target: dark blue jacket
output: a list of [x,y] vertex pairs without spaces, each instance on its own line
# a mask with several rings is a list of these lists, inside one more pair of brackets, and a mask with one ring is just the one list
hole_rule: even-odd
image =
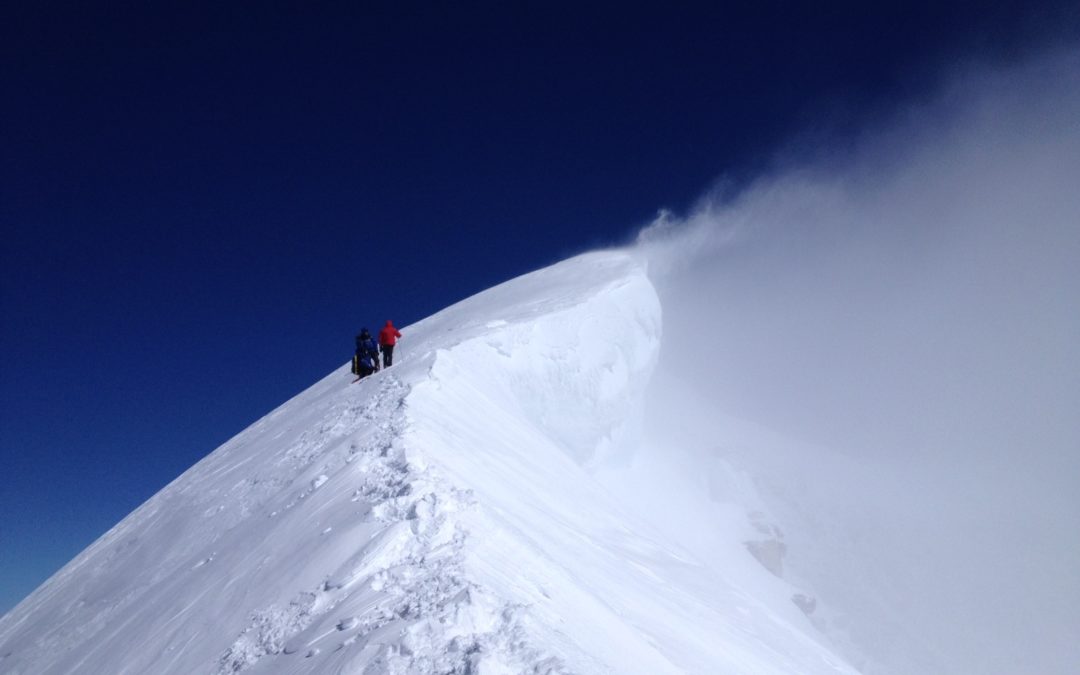
[[356,354],[359,358],[362,365],[368,368],[375,368],[378,362],[378,346],[372,338],[369,336],[362,339],[358,337],[357,344]]

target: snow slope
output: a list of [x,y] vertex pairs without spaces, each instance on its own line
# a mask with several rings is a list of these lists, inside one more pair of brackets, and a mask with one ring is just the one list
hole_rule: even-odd
[[[355,385],[344,366],[211,453],[93,544],[0,621],[0,673],[83,673],[852,673],[791,600],[793,588],[767,571],[769,524],[752,514],[752,487],[732,472],[733,494],[745,488],[746,501],[707,523],[694,503],[666,505],[672,513],[652,519],[649,480],[633,466],[648,384],[659,355],[662,307],[641,263],[625,252],[590,253],[516,279],[459,303],[405,330],[396,366]],[[678,543],[662,524],[672,516],[705,539],[724,538],[729,554],[712,560]],[[755,533],[764,542],[751,556],[741,542]]]

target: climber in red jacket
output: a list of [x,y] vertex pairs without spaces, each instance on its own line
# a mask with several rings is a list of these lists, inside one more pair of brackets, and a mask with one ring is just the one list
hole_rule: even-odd
[[379,343],[383,358],[383,368],[392,365],[394,347],[398,338],[402,337],[401,333],[394,327],[391,320],[387,320],[386,324],[381,330],[379,334]]

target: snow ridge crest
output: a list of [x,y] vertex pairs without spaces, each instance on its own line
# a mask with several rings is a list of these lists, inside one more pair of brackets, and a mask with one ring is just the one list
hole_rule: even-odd
[[[584,296],[556,299],[554,306],[526,302],[512,293],[500,303],[486,297],[486,309],[500,306],[506,319],[487,319],[480,329],[430,350],[409,366],[397,366],[348,391],[346,397],[358,399],[382,380],[366,418],[377,431],[349,444],[348,468],[333,477],[356,485],[349,498],[361,506],[370,537],[313,588],[253,612],[248,625],[218,659],[218,675],[265,668],[278,671],[286,658],[298,672],[339,671],[374,673],[579,673],[582,664],[598,665],[581,647],[545,627],[531,607],[539,598],[515,585],[506,586],[477,560],[485,545],[476,539],[501,538],[522,563],[540,553],[515,540],[514,524],[492,514],[491,509],[505,513],[515,507],[489,486],[551,478],[531,474],[499,436],[536,446],[530,454],[558,465],[589,463],[614,452],[655,362],[659,341],[659,302],[644,276],[619,274]],[[510,466],[508,474],[487,477],[478,465],[490,453]],[[306,466],[318,459],[309,443],[302,443],[285,456]],[[331,422],[321,429],[341,433],[352,427]],[[313,490],[331,479],[321,473]]]
[[287,603],[274,603],[252,612],[249,624],[218,659],[217,675],[247,671],[402,673],[473,673],[494,658],[518,672],[564,673],[558,660],[531,648],[518,616],[520,608],[500,599],[467,577],[464,561],[468,533],[458,515],[477,507],[472,492],[452,485],[418,452],[406,446],[408,388],[387,372],[368,418],[376,432],[351,445],[343,469],[331,478],[322,473],[313,484],[313,491],[333,479],[355,485],[349,497],[369,535],[313,588],[296,593]]
[[735,619],[722,608],[734,592],[723,580],[655,537],[603,490],[591,472],[600,466],[630,461],[645,391],[660,350],[661,304],[639,261],[624,252],[588,253],[497,286],[407,328],[395,366],[353,385],[346,364],[216,450],[139,508],[0,621],[0,659],[10,675],[82,672],[203,673],[501,674],[751,672],[836,672],[819,647],[746,599]]

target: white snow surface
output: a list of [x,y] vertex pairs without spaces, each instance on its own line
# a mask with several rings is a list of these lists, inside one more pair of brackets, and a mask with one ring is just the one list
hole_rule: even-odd
[[[626,252],[590,253],[496,286],[405,329],[395,365],[355,385],[345,365],[248,428],[176,479],[68,564],[0,621],[0,671],[9,675],[63,673],[477,673],[855,673],[818,630],[813,598],[782,579],[784,544],[748,477],[729,464],[708,479],[723,486],[721,501],[679,503],[656,486],[679,470],[640,452],[647,390],[660,354],[662,306],[641,262]],[[675,520],[702,543],[694,547],[663,525]]]

